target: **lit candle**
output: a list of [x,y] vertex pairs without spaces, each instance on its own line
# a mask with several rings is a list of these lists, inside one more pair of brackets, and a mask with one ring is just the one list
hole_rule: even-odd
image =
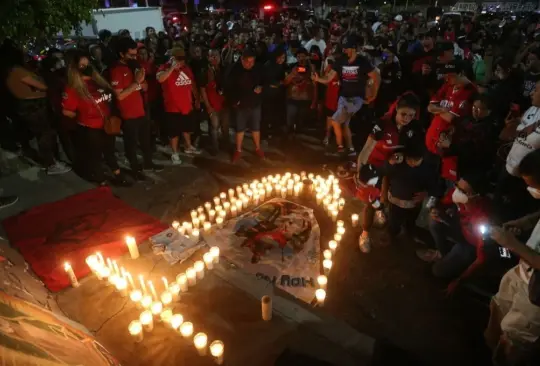
[[334,254],[336,250],[338,245],[337,246],[337,242],[335,240],[331,240],[328,245],[330,250],[331,250]]
[[188,222],[186,226],[186,233],[187,235],[191,235],[193,228],[193,224]]
[[224,356],[223,357],[224,351],[224,346],[223,342],[219,340],[214,340],[210,345],[210,351],[211,355],[215,358],[215,360],[218,365],[222,365],[223,364]]
[[180,332],[184,338],[188,338],[192,336],[194,330],[193,323],[189,322],[183,322],[180,326],[179,331],[180,329]]
[[177,221],[173,221],[171,225],[172,227],[173,228],[177,230],[180,225],[181,224]]
[[192,230],[192,236],[194,241],[198,241],[199,240],[199,236],[200,234],[199,230],[195,228],[195,229]]
[[167,308],[168,309],[164,309],[160,314],[160,318],[161,322],[165,323],[166,325],[170,326],[170,322],[172,318],[173,315],[172,310]]
[[328,275],[332,267],[332,260],[328,259],[324,259],[326,260],[323,260],[323,267],[326,275]]
[[221,201],[225,201],[227,197],[227,194],[225,192],[221,192],[223,193],[220,193],[219,198],[220,196]]
[[211,228],[211,226],[210,222],[204,222],[203,227],[205,232],[209,232]]
[[166,277],[162,277],[162,279],[164,286],[165,290],[168,290],[169,286],[168,281]]
[[355,227],[358,225],[359,215],[357,214],[352,214],[351,217],[352,226]]
[[128,327],[128,328],[129,333],[134,337],[136,343],[143,341],[143,326],[139,320],[133,320],[135,321],[131,321]]
[[142,299],[143,295],[141,291],[137,289],[135,289],[130,292],[130,297],[131,301],[132,301],[139,306],[140,306],[140,302]]
[[325,290],[321,288],[322,289],[318,289],[315,291],[315,295],[317,299],[317,302],[319,306],[323,306],[324,304],[325,299],[326,295],[326,291]]
[[266,197],[265,198],[266,194],[266,191],[264,189],[260,189],[258,193],[259,193],[259,197],[260,201],[264,201]]
[[319,203],[319,206],[322,202],[324,195],[321,193],[317,193],[316,196],[316,201],[318,205]]
[[224,219],[225,219],[226,215],[227,215],[225,211],[222,210],[221,212],[220,210],[218,216]]
[[204,277],[204,272],[205,266],[203,261],[196,261],[194,264],[194,269],[196,273],[196,276],[198,280],[202,280]]
[[231,205],[231,203],[227,201],[226,200],[223,204],[223,207],[226,212],[229,212]]
[[336,223],[336,225],[339,229],[339,227],[344,227],[344,221],[340,220],[339,219]]
[[209,252],[208,252],[203,255],[203,260],[206,265],[207,269],[209,270],[213,269],[213,263],[214,259],[212,254]]
[[176,283],[172,283],[169,287],[169,290],[168,290],[172,295],[172,297],[173,301],[177,301],[180,299],[180,295],[179,294],[181,289],[179,284],[175,282]]
[[143,275],[139,275],[139,280],[142,292],[144,293],[142,294],[146,294],[146,288],[144,279]]
[[156,301],[158,299],[156,291],[154,286],[152,280],[148,280],[148,284],[150,291],[151,294]]
[[214,197],[213,200],[215,206],[219,205],[220,204],[220,200],[219,197]]
[[180,290],[183,292],[187,292],[188,290],[188,282],[187,277],[186,275],[182,273],[177,276],[176,279],[177,282],[180,287]]
[[116,282],[116,288],[119,293],[120,293],[121,297],[127,297],[128,294],[127,289],[128,285],[127,280],[123,277],[119,277]]
[[121,274],[116,260],[113,260],[112,262],[114,270],[114,272],[117,276],[121,276]]
[[270,296],[264,295],[261,299],[262,319],[265,321],[270,321],[272,318],[272,300]]
[[198,216],[198,212],[196,210],[192,210],[190,213],[191,218],[193,219],[197,217]]
[[99,274],[99,278],[100,277],[103,279],[107,279],[110,275],[110,271],[108,267],[107,266],[103,266],[98,270]]
[[243,206],[243,202],[241,200],[237,200],[235,204],[238,211],[239,212],[241,211]]
[[247,192],[249,189],[249,185],[246,183],[245,182],[242,186],[244,192]]
[[[221,217],[217,217],[216,219],[216,223],[219,229],[223,228],[223,218]],[[235,207],[232,207],[231,210],[232,213],[232,209],[235,209]],[[232,215],[235,216],[236,216],[236,214]]]
[[[343,198],[339,198],[338,203],[339,210],[343,210],[345,205],[345,199]],[[339,197],[339,193],[337,192],[335,192],[335,196],[336,194],[338,198]]]
[[163,291],[160,297],[162,303],[164,307],[168,307],[172,302],[173,300],[173,296],[170,291]]
[[205,356],[207,352],[207,344],[208,338],[206,334],[201,332],[195,335],[194,340],[194,344],[199,353],[200,356]]
[[342,236],[345,234],[345,228],[343,227],[338,227],[336,231],[338,231],[336,232]]
[[332,219],[334,222],[338,219],[337,218],[339,211],[337,210],[333,210],[331,211]]
[[148,309],[152,306],[152,302],[153,302],[152,296],[148,295],[144,295],[141,300],[141,305],[144,309]]
[[215,217],[216,213],[216,211],[212,209],[210,210],[209,211],[209,221],[213,221]]
[[160,315],[163,309],[163,304],[159,301],[154,301],[151,306],[151,308],[150,308],[153,315],[157,317],[158,316]]
[[108,278],[109,285],[116,287],[116,283],[117,281],[120,277],[116,274],[114,272],[114,270],[113,270]]
[[281,196],[282,198],[286,198],[287,196],[287,189],[286,187],[282,187],[281,190]]
[[204,214],[204,208],[201,206],[200,205],[197,209],[198,214],[201,215],[199,214]]
[[204,214],[200,214],[198,218],[201,224],[204,224],[206,220],[206,216]]
[[210,202],[206,202],[204,205],[204,206],[208,213],[210,211],[212,206]]
[[140,314],[140,318],[139,319],[145,332],[150,332],[153,330],[153,316],[151,312],[152,311],[146,310]]
[[342,237],[342,235],[338,233],[334,234],[334,240],[339,243],[341,241]]
[[196,284],[196,271],[192,268],[191,267],[186,270],[186,274],[188,286],[192,287],[193,286]]
[[302,188],[298,185],[295,185],[294,188],[294,196],[297,197],[299,196],[300,188]]
[[132,289],[135,289],[136,287],[134,282],[133,279],[132,275],[128,272],[126,272],[125,276],[129,282],[130,285]]
[[64,267],[64,269],[67,274],[72,286],[76,288],[77,287],[80,285],[74,272],[71,265],[67,262],[65,262]]
[[319,275],[317,278],[317,281],[321,289],[326,289],[328,280],[327,276],[323,275]]
[[96,255],[98,259],[101,266],[105,266],[105,262],[103,257],[101,253],[102,252],[96,252]]
[[215,246],[213,247],[211,247],[209,252],[212,256],[214,260],[214,263],[219,263],[220,251],[219,247]]
[[323,251],[323,257],[326,259],[331,259],[332,257],[332,251],[327,249]]
[[236,217],[237,216],[237,212],[238,212],[237,206],[231,206],[230,210],[232,217]]
[[228,192],[229,198],[233,198],[235,193],[235,192],[232,188],[228,190]]
[[173,329],[177,330],[182,324],[184,320],[182,315],[180,314],[173,314],[170,320],[170,324]]
[[200,221],[199,218],[195,217],[197,218],[193,218],[192,220],[193,226],[194,228],[198,228],[199,226]]

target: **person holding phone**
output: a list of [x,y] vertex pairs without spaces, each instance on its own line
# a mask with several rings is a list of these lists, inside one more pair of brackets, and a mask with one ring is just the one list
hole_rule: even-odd
[[[533,350],[540,336],[540,303],[533,303],[531,299],[531,281],[540,279],[540,210],[517,219],[505,222],[501,227],[491,227],[490,236],[496,243],[518,255],[521,259],[518,265],[508,271],[501,280],[498,293],[492,298],[490,306],[490,319],[485,334],[487,344],[492,348],[495,358],[510,364],[516,364],[527,359]],[[540,200],[540,150],[535,150],[524,157],[519,164],[519,173],[521,178],[527,186],[527,190],[535,200]],[[525,244],[517,238],[530,233]]]

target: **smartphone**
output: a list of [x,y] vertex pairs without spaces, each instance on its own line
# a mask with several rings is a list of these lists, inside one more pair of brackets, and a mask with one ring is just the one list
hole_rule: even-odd
[[507,258],[507,259],[511,258],[511,256],[510,252],[507,248],[499,247],[499,251],[501,259],[502,258]]
[[300,73],[304,73],[306,72],[306,68],[304,67],[299,66],[297,69],[297,72]]

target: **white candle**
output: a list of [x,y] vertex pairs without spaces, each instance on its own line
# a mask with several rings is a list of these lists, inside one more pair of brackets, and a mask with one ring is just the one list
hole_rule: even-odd
[[223,193],[220,193],[219,198],[220,196],[221,201],[225,201],[227,197],[227,194],[225,192],[221,192]]
[[132,275],[128,272],[126,272],[125,276],[129,282],[130,285],[132,289],[135,289],[136,287],[134,282],[133,279]]
[[146,288],[144,279],[143,275],[139,275],[139,280],[141,287],[141,291],[144,293],[142,294],[146,294]]
[[323,306],[324,304],[325,299],[326,295],[326,291],[325,290],[321,288],[322,289],[318,289],[315,291],[315,295],[317,299],[317,302],[319,306]]
[[334,240],[339,243],[341,241],[342,237],[342,235],[338,233],[334,234]]
[[202,280],[204,277],[204,273],[205,265],[203,261],[196,261],[194,264],[194,269],[196,273],[197,280]]
[[204,209],[203,206],[199,206],[197,209],[197,211],[199,214],[199,215],[204,213]]
[[184,273],[180,274],[176,277],[177,282],[180,287],[180,290],[183,292],[187,292],[188,290],[188,282],[187,277]]
[[110,275],[110,271],[108,267],[107,266],[103,266],[105,267],[101,267],[98,271],[99,273],[99,277],[101,277],[103,279],[107,279]]
[[184,320],[182,315],[180,314],[173,314],[170,320],[171,327],[176,330],[181,326]]
[[336,223],[336,225],[339,229],[339,227],[344,227],[344,221],[340,220],[339,219]]
[[214,197],[213,200],[215,206],[219,205],[220,204],[220,200],[219,197]]
[[[236,217],[237,215],[238,210],[236,204],[235,206],[231,206],[230,210],[232,217]],[[238,200],[237,202],[239,202]]]
[[299,196],[300,188],[302,188],[298,185],[295,185],[294,188],[294,196],[297,197]]
[[162,292],[161,297],[160,295],[161,303],[162,303],[164,307],[168,307],[172,302],[173,301],[173,297],[172,293],[166,290],[167,291]]
[[113,270],[108,278],[109,285],[116,287],[116,283],[120,277],[116,274],[114,272],[114,270]]
[[186,270],[186,272],[187,282],[189,287],[191,287],[195,285],[196,283],[196,271],[192,268],[191,267]]
[[231,205],[231,203],[227,201],[226,200],[223,204],[223,207],[226,212],[229,212]]
[[153,302],[152,296],[148,295],[143,295],[143,296],[140,303],[141,303],[141,305],[144,309],[148,309],[152,306],[152,302]]
[[287,196],[287,188],[283,187],[281,189],[281,196],[282,198],[286,198]]
[[327,276],[323,275],[319,275],[317,278],[317,281],[321,289],[326,289],[328,280]]
[[207,344],[208,338],[206,334],[201,332],[195,335],[194,340],[194,344],[199,353],[200,356],[205,356],[207,352]]
[[232,188],[228,190],[228,192],[229,198],[233,198],[235,193],[235,192]]
[[219,211],[219,215],[218,213],[219,217],[220,217],[224,219],[225,219],[226,215],[226,212],[224,211]]
[[323,257],[326,259],[331,259],[332,257],[332,251],[327,249],[323,251]]
[[199,228],[200,221],[199,218],[195,217],[197,218],[193,218],[192,220],[193,226],[195,228]]
[[192,237],[194,241],[198,242],[200,234],[199,230],[197,229],[193,229],[192,233]]
[[345,228],[343,227],[338,227],[337,229],[337,233],[343,236],[345,233]]
[[162,277],[162,282],[163,280],[165,290],[168,290],[169,286],[168,281],[166,278],[167,277]]
[[131,321],[128,327],[129,332],[134,338],[137,343],[142,341],[144,336],[143,335],[143,326],[139,320],[133,320],[135,321]]
[[96,255],[101,266],[105,266],[105,262],[103,257],[101,253],[102,252],[96,252]]
[[160,316],[160,320],[167,325],[170,326],[170,322],[172,318],[173,314],[171,309],[165,309],[161,312]]
[[208,213],[210,211],[212,206],[210,202],[206,202],[204,205],[204,206]]
[[328,259],[324,259],[326,260],[323,260],[323,267],[326,275],[328,275],[332,267],[332,260]]
[[235,204],[238,211],[239,212],[241,211],[243,206],[243,202],[241,200],[237,200]]
[[[223,229],[223,218],[221,217],[217,217],[216,220],[217,227],[221,229],[222,227]],[[232,207],[231,212],[233,208],[234,208],[236,207]],[[234,215],[232,216],[237,216],[235,215]]]
[[223,364],[224,356],[223,357],[224,351],[224,346],[223,342],[219,340],[214,340],[210,345],[210,351],[211,355],[215,358],[215,360],[218,365],[222,365]]
[[197,217],[198,216],[198,212],[196,210],[192,210],[190,213],[191,218],[193,219]]
[[189,322],[183,322],[180,326],[179,331],[180,329],[180,332],[184,338],[188,338],[192,336],[194,330],[193,323]]
[[204,214],[200,214],[198,218],[200,222],[200,224],[204,224],[206,220],[206,216]]
[[173,229],[174,228],[176,231],[180,225],[181,224],[177,221],[173,221],[171,225]]
[[121,272],[120,271],[116,260],[113,260],[112,262],[115,274],[118,276],[121,276]]
[[270,296],[264,295],[261,300],[262,314],[262,319],[265,321],[270,321],[272,318],[272,300]]
[[336,250],[338,245],[337,246],[337,242],[335,240],[331,240],[329,243],[329,248],[334,254]]
[[203,227],[205,232],[209,232],[211,228],[211,226],[210,222],[204,222]]
[[167,290],[171,293],[173,301],[178,301],[180,298],[180,294],[179,294],[181,289],[179,284],[175,282],[176,283],[172,283],[169,287],[169,290]]
[[318,205],[319,203],[319,206],[322,202],[324,195],[321,193],[317,193],[316,196],[316,201]]
[[358,225],[359,215],[357,214],[352,214],[351,217],[351,219],[353,227],[356,227]]
[[150,332],[153,330],[153,316],[151,312],[152,311],[146,310],[140,314],[140,318],[139,319],[145,332]]
[[153,315],[157,317],[158,316],[160,315],[163,309],[163,304],[159,301],[154,301],[151,306],[151,308],[150,308]]
[[208,252],[203,255],[203,260],[208,270],[214,269],[213,268],[213,264],[214,260],[213,255],[209,252]]
[[68,262],[65,262],[64,267],[64,269],[67,274],[72,286],[76,288],[77,287],[80,285],[74,272],[71,266]]
[[117,291],[120,293],[121,297],[127,297],[128,293],[127,289],[128,285],[127,281],[125,278],[121,277],[119,277],[115,284],[116,286]]
[[214,260],[214,263],[219,263],[220,252],[220,248],[216,246],[210,248],[209,252],[212,256]]
[[216,211],[212,209],[210,210],[209,211],[209,220],[211,223],[214,219],[216,214]]
[[140,302],[142,299],[143,295],[141,291],[137,289],[135,289],[130,292],[130,298],[135,304],[139,306],[141,305]]
[[337,215],[338,217],[339,211],[337,210],[333,210],[331,211],[332,219],[335,222],[337,219]]
[[158,299],[156,291],[152,281],[150,279],[148,282],[148,287],[149,285],[150,292],[154,299],[155,300],[157,300]]
[[99,261],[96,255],[89,255],[85,260],[86,263],[90,269],[94,272],[96,272],[98,268],[99,270],[100,265]]

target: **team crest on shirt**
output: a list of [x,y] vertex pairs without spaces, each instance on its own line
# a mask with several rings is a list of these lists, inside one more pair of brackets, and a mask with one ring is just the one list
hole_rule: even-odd
[[407,130],[407,136],[408,138],[412,138],[414,134],[414,131],[413,130],[409,130],[408,132]]

